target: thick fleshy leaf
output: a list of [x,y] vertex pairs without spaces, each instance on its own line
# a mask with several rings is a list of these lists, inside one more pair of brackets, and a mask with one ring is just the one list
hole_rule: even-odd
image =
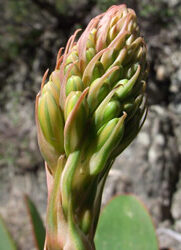
[[32,227],[34,239],[35,240],[35,244],[37,248],[37,250],[42,250],[44,249],[45,233],[45,229],[40,215],[35,205],[30,198],[26,195],[25,196],[25,202],[26,206],[30,219]]
[[17,248],[14,241],[13,240],[9,232],[8,233],[8,229],[7,229],[5,224],[1,216],[0,217],[0,249],[3,250],[17,250]]
[[142,203],[135,196],[131,195],[122,195],[115,198],[104,208],[100,217],[96,234],[95,238],[96,250],[131,250],[158,250],[158,243],[154,226],[150,216],[147,210]]

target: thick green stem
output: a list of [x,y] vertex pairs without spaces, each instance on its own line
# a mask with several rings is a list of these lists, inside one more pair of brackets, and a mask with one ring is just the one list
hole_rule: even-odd
[[[91,230],[94,226],[94,203],[96,199],[97,194],[97,190],[94,185],[95,192],[93,192],[92,188],[89,188],[87,193],[85,189],[86,196],[82,195],[82,201],[77,198],[82,194],[76,194],[72,187],[73,180],[75,177],[75,172],[76,168],[80,167],[79,160],[80,152],[73,152],[66,161],[65,156],[60,157],[56,169],[55,175],[51,177],[52,179],[52,188],[49,187],[50,194],[49,195],[47,215],[47,226],[46,243],[45,250],[95,250],[95,247],[93,239],[91,235]],[[50,186],[50,183],[47,184]]]

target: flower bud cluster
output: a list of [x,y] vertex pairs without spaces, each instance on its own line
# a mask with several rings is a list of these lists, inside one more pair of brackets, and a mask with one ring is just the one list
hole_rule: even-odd
[[[62,47],[57,56],[56,68],[51,74],[47,82],[47,71],[43,77],[41,90],[36,99],[36,120],[38,132],[38,140],[41,152],[47,164],[50,173],[56,181],[54,198],[50,199],[50,208],[54,207],[54,213],[58,212],[60,208],[55,208],[55,200],[61,196],[61,208],[65,216],[71,221],[69,225],[78,224],[81,230],[85,233],[91,232],[93,235],[96,222],[90,220],[92,213],[98,219],[100,202],[96,200],[102,194],[97,194],[98,186],[104,185],[104,178],[107,174],[116,156],[122,152],[136,136],[140,129],[146,116],[145,90],[147,73],[146,50],[145,42],[140,35],[135,12],[124,5],[113,6],[104,13],[92,19],[76,43],[76,36],[80,30],[75,31],[68,41],[64,53]],[[78,234],[74,225],[70,230],[73,237]],[[72,217],[72,209],[79,212],[76,219]],[[80,193],[82,201],[80,209]],[[59,165],[61,161],[61,170]]]
[[[109,153],[118,146],[123,138],[125,124],[132,120],[136,114],[140,113],[137,120],[137,131],[143,113],[140,107],[143,101],[143,97],[145,89],[145,79],[147,74],[146,53],[146,49],[144,41],[140,35],[135,12],[124,5],[113,6],[106,12],[94,18],[91,21],[76,43],[75,38],[80,29],[73,34],[67,44],[64,54],[61,55],[62,49],[60,49],[57,59],[56,69],[50,76],[49,81],[44,85],[45,79],[43,81],[42,88],[38,98],[37,110],[39,127],[46,142],[57,152],[56,156],[64,154],[68,157],[70,153],[80,149],[86,140],[87,133],[92,133],[92,140],[94,140],[94,148],[98,148],[103,151],[104,145],[112,134],[118,142],[110,143]],[[45,159],[53,170],[54,166],[51,166],[51,157],[46,156]],[[106,137],[105,128],[110,126],[111,123],[112,128]],[[103,137],[102,132],[104,135],[104,143],[99,144],[99,137]],[[128,131],[130,126],[126,125]],[[118,126],[121,120],[122,125]],[[41,139],[38,144],[42,144]],[[43,155],[47,154],[43,151]],[[117,131],[117,126],[120,127]]]

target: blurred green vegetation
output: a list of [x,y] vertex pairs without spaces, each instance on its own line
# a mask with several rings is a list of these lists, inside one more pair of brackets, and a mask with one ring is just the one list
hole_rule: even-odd
[[156,1],[151,1],[153,2],[152,4],[144,2],[144,1],[140,3],[140,16],[149,18],[147,17],[153,16],[157,18],[162,20],[162,21],[166,18],[173,17],[176,13],[174,9],[173,8],[169,8],[169,6],[165,3],[164,2],[159,0],[154,0]]
[[37,6],[32,4],[31,0],[18,0],[20,1],[12,0],[7,0],[2,3],[2,8],[0,12],[1,16],[1,20],[0,22],[1,26],[0,31],[0,62],[7,60],[13,60],[21,54],[21,49],[23,46],[27,46],[31,43],[34,38],[36,28],[32,33],[33,28],[32,24],[39,20],[38,14],[38,10]]
[[97,4],[101,11],[106,11],[111,5],[120,4],[118,0],[97,0]]

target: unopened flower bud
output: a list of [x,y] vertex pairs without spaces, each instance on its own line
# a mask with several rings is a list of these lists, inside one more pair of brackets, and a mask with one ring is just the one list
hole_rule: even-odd
[[90,62],[90,61],[94,56],[96,53],[95,49],[94,48],[90,48],[86,51],[86,55],[87,63]]
[[52,72],[50,76],[50,81],[53,82],[57,87],[59,91],[60,89],[60,70],[56,70]]
[[132,89],[138,78],[140,73],[140,68],[139,64],[135,73],[129,81],[125,80],[124,83],[122,79],[121,81],[116,84],[119,85],[121,86],[117,89],[116,93],[120,101],[121,101],[128,97],[131,93]]
[[101,116],[98,116],[96,120],[96,126],[101,127],[101,126],[114,118],[118,117],[121,111],[121,106],[119,101],[115,99],[115,100],[110,101],[105,107]]
[[88,89],[86,89],[83,93],[79,92],[81,91],[71,92],[67,98],[65,105],[65,111],[64,115],[66,120],[64,132],[64,146],[66,154],[68,155],[72,152],[76,150],[80,143],[82,139],[82,137],[84,133],[87,122],[88,114],[88,105],[86,100],[85,97],[87,93]]
[[118,144],[122,138],[122,137],[124,133],[124,122],[127,115],[124,113],[122,117],[121,117],[112,131],[112,132],[107,140],[102,147],[98,151],[94,153],[90,160],[90,173],[91,175],[95,175],[99,173],[103,170],[106,163],[111,154],[114,149]]
[[110,136],[114,128],[118,122],[119,120],[119,118],[115,118],[111,120],[102,126],[99,130],[97,134],[98,134],[97,147],[98,151],[101,148]]
[[75,91],[81,91],[85,88],[84,87],[82,80],[79,76],[73,75],[68,79],[68,80],[66,84],[66,96],[68,96],[70,92]]
[[64,124],[62,115],[61,111],[56,102],[56,100],[49,90],[48,90],[40,96],[38,104],[38,119],[44,136],[48,143],[50,143],[60,155],[64,152],[64,139],[63,134]]
[[53,99],[55,100],[57,105],[59,106],[59,90],[57,86],[54,82],[49,81],[44,87],[42,91],[42,95],[46,95],[44,94],[49,93],[51,96],[52,94]]

